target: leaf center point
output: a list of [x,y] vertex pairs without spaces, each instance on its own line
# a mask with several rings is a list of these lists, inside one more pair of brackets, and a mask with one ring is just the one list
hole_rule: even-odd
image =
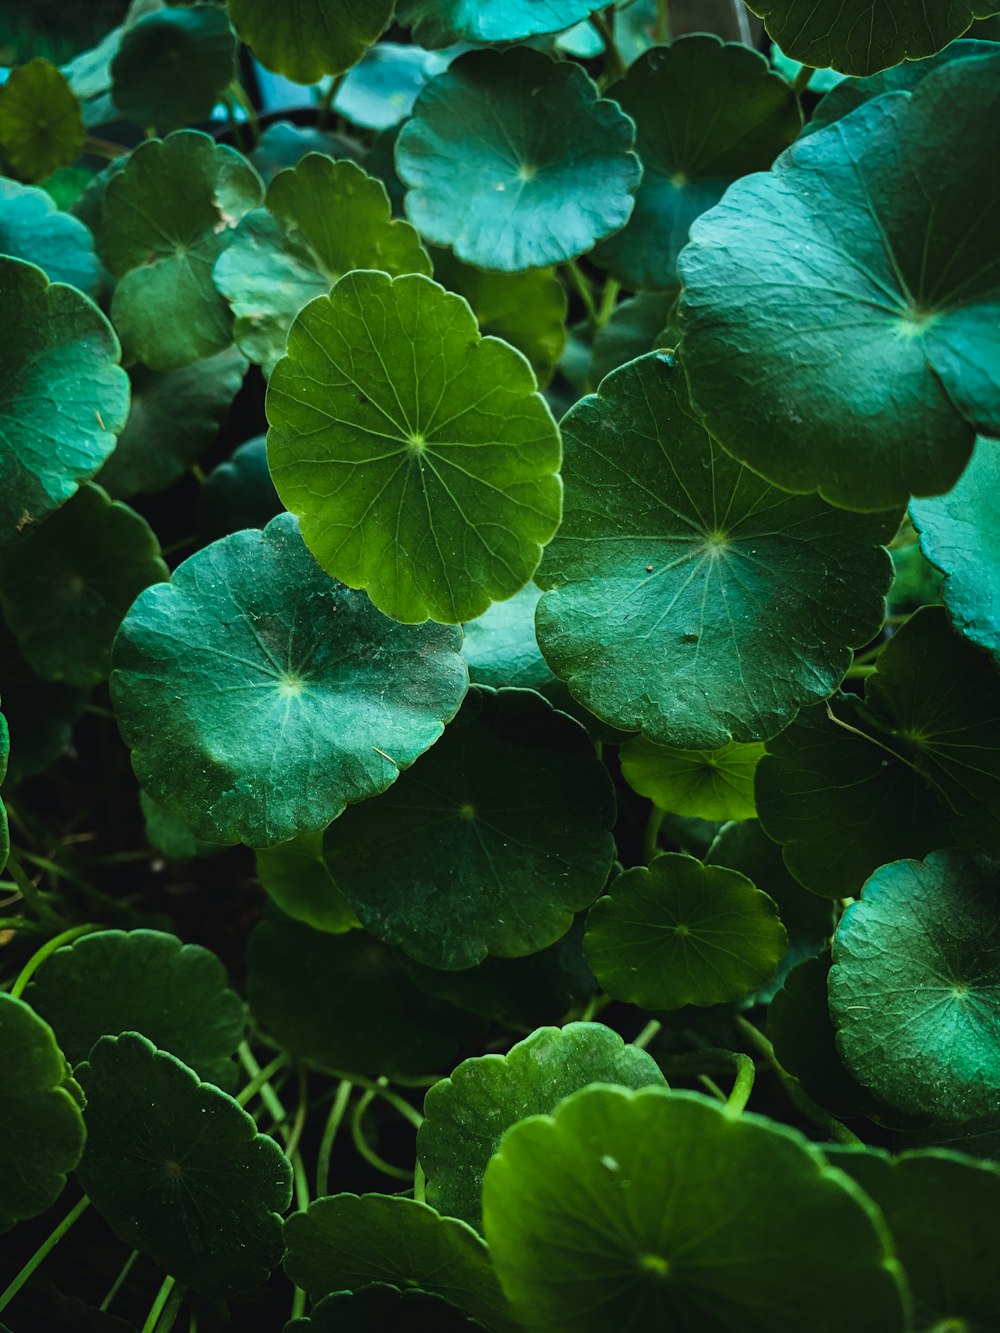
[[661,1255],[652,1253],[644,1253],[639,1256],[639,1267],[645,1272],[660,1278],[669,1276],[671,1266],[669,1261]]
[[277,687],[279,694],[285,698],[295,698],[302,694],[305,688],[305,682],[299,677],[292,674],[288,674],[281,677],[278,682]]
[[467,802],[460,805],[458,812],[460,818],[467,822],[471,822],[475,820],[477,812],[475,807],[471,802]]

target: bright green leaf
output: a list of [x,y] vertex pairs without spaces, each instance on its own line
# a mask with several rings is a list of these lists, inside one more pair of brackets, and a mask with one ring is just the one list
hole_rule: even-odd
[[31,187],[0,177],[0,254],[27,261],[43,269],[51,281],[75,286],[93,298],[98,295],[102,285],[100,266],[94,251],[93,238],[84,224],[70,214],[60,211],[45,190]]
[[858,516],[774,488],[724,454],[690,413],[682,374],[667,354],[653,353],[605,378],[598,393],[581,401],[563,420],[565,517],[535,579],[546,591],[536,611],[536,630],[545,658],[579,701],[606,721],[660,744],[690,749],[718,749],[732,741],[757,742],[782,729],[801,706],[831,693],[851,661],[851,647],[867,642],[881,626],[892,564],[879,544],[893,536],[898,515]]
[[733,742],[717,750],[684,750],[656,745],[637,735],[625,743],[619,752],[623,777],[634,790],[653,801],[659,808],[683,816],[722,821],[751,819],[754,815],[753,780],[756,765],[764,750],[763,744],[744,745]]
[[584,729],[533,691],[490,689],[475,685],[440,741],[379,801],[362,802],[344,814],[326,833],[325,854],[332,876],[364,924],[375,935],[429,966],[454,971],[476,965],[489,953],[512,957],[533,953],[553,943],[569,929],[575,913],[593,902],[606,882],[614,856],[615,803],[612,784]]
[[0,257],[0,301],[4,314],[0,346],[0,541],[9,542],[70,499],[80,484],[94,475],[113,448],[127,418],[129,399],[128,378],[119,365],[120,348],[112,328],[98,308],[78,290],[61,284],[50,284],[43,272],[33,265]]
[[1000,224],[1000,200],[982,163],[1000,151],[1000,53],[970,61],[952,62],[924,78],[912,92],[878,96],[825,130],[805,138],[779,157],[772,171],[736,181],[717,206],[695,223],[680,262],[685,363],[695,404],[704,414],[707,427],[729,452],[782,487],[801,492],[818,491],[833,503],[869,512],[950,488],[970,456],[976,431],[1000,435],[1000,270],[994,237]]
[[241,218],[261,202],[262,182],[245,158],[198,131],[181,130],[162,140],[146,140],[131,154],[123,168],[108,181],[99,240],[106,263],[118,280],[110,311],[128,359],[138,360],[157,371],[174,371],[226,348],[232,340],[232,317],[227,304],[212,283],[212,264],[228,245]]
[[62,72],[43,59],[37,58],[13,70],[0,90],[0,151],[18,174],[29,180],[38,180],[75,161],[83,147],[85,134],[80,105]]
[[368,46],[375,42],[391,20],[395,0],[292,0],[276,4],[271,0],[227,0],[230,17],[242,41],[252,47],[255,56],[264,66],[302,84],[313,84],[325,74],[340,74],[355,64]]
[[530,1327],[553,1333],[604,1333],[614,1328],[708,1330],[721,1333],[900,1333],[908,1326],[898,1271],[880,1213],[852,1181],[826,1164],[819,1150],[794,1131],[752,1115],[734,1117],[722,1106],[690,1093],[593,1087],[572,1095],[550,1116],[531,1117],[509,1130],[485,1174],[484,1227],[501,1282],[516,1312]]
[[570,1023],[563,1027],[539,1028],[503,1055],[488,1055],[464,1060],[451,1075],[428,1091],[417,1141],[418,1156],[427,1176],[427,1200],[443,1214],[459,1218],[482,1230],[481,1201],[483,1175],[507,1128],[528,1116],[550,1113],[569,1094],[595,1082],[637,1088],[666,1082],[658,1066],[649,1054],[625,1043],[617,1033],[597,1023]]
[[838,1045],[850,1073],[890,1106],[912,1113],[956,1121],[1000,1114],[1000,1066],[996,1058],[996,1035],[1000,1021],[1000,916],[997,911],[1000,864],[972,853],[948,850],[931,853],[924,861],[904,860],[881,866],[866,883],[859,901],[847,907],[835,935],[829,985],[830,1012],[838,1033]]
[[559,434],[524,356],[497,339],[481,338],[468,303],[422,276],[356,271],[302,311],[290,331],[287,354],[272,374],[267,395],[269,465],[282,503],[301,518],[303,538],[323,568],[352,587],[364,588],[380,611],[409,623],[431,618],[452,623],[474,618],[493,601],[509,597],[529,581],[560,519]]
[[206,949],[158,931],[142,929],[130,931],[109,930],[88,934],[55,952],[36,975],[24,997],[52,1027],[71,1065],[86,1061],[99,1038],[136,1031],[188,1064],[203,1079],[231,1090],[238,1074],[231,1058],[244,1032],[244,1006],[228,987],[225,969],[219,959]]
[[260,1285],[281,1257],[281,1213],[290,1205],[293,1168],[272,1138],[258,1133],[253,1119],[233,1099],[212,1084],[201,1082],[190,1068],[137,1033],[101,1038],[76,1074],[86,1093],[87,1148],[77,1174],[91,1200],[121,1242],[143,1253],[195,1293],[221,1300]]
[[677,1009],[687,1005],[712,1005],[738,1000],[772,976],[786,946],[787,936],[774,902],[740,873],[718,866],[707,866],[687,855],[668,853],[657,856],[648,867],[633,867],[612,881],[608,895],[599,899],[588,915],[584,954],[604,990],[615,998],[652,1010]]
[[380,614],[368,600],[324,575],[303,545],[294,517],[281,514],[262,531],[238,532],[198,552],[176,570],[170,582],[147,589],[135,602],[116,637],[111,692],[122,735],[133,751],[133,764],[142,787],[208,841],[268,846],[325,826],[349,804],[382,791],[442,734],[443,723],[455,714],[468,685],[458,630],[432,625],[403,627]]
[[300,835],[296,838],[273,847],[259,849],[256,854],[257,877],[270,898],[286,915],[319,931],[341,933],[358,925],[357,918],[327,869],[323,854],[323,833],[315,832]]
[[431,261],[411,224],[391,219],[391,207],[384,186],[351,161],[336,161],[317,153],[309,153],[295,167],[279,172],[268,185],[264,208],[251,211],[239,224],[231,243],[215,263],[214,282],[236,315],[235,338],[242,351],[269,373],[285,351],[288,331],[296,315],[313,298],[324,294],[345,274],[354,269],[376,269],[392,274],[431,273]]
[[405,210],[423,236],[433,244],[451,247],[458,259],[481,267],[511,272],[552,264],[578,256],[626,223],[632,211],[642,169],[632,149],[636,126],[613,101],[599,98],[598,89],[578,64],[556,61],[530,48],[515,48],[504,51],[470,52],[458,58],[422,91],[397,143],[396,157],[400,178],[409,187]]

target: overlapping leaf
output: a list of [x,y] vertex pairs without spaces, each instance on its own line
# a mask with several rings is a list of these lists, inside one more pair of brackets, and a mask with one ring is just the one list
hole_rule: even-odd
[[199,496],[198,527],[203,536],[213,539],[247,528],[262,528],[283,510],[267,466],[266,441],[264,436],[259,436],[235,449],[231,458],[220,464],[206,478]]
[[516,41],[538,34],[557,32],[577,23],[598,7],[593,0],[400,0],[397,7],[399,21],[411,27],[414,40],[421,45],[434,49],[460,41],[489,44]]
[[28,180],[39,180],[75,160],[83,147],[85,134],[80,106],[64,74],[44,59],[36,58],[12,71],[0,91],[0,151],[19,175]]
[[375,42],[392,18],[395,0],[295,0],[277,5],[268,0],[228,0],[229,14],[240,38],[249,45],[263,65],[303,84],[315,83],[323,74],[339,74],[353,66],[369,45]]
[[753,782],[755,768],[764,751],[763,744],[742,745],[734,742],[717,750],[685,750],[655,745],[640,735],[626,742],[619,751],[623,777],[636,792],[651,799],[659,808],[681,816],[720,821],[751,819],[754,813]]
[[341,933],[359,924],[353,911],[330,874],[323,855],[323,833],[307,833],[271,848],[259,849],[256,855],[256,867],[258,879],[270,898],[286,915],[319,931]]
[[90,232],[78,219],[57,209],[51,197],[44,191],[0,177],[0,254],[24,260],[43,269],[51,281],[75,286],[91,297],[98,295],[101,285],[101,273]]

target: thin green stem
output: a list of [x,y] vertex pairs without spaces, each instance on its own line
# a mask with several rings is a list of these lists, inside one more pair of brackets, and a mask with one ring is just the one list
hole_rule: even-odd
[[65,930],[48,940],[31,956],[22,968],[11,988],[10,994],[16,998],[22,994],[32,976],[56,950],[82,935],[101,928],[90,923],[86,923]]
[[171,1292],[167,1303],[155,1327],[155,1333],[170,1333],[180,1313],[186,1295],[184,1287],[176,1284]]
[[346,77],[346,72],[330,80],[326,90],[318,106],[317,113],[317,128],[321,130],[325,128],[336,97]]
[[20,854],[24,860],[58,879],[62,879],[85,892],[92,894],[98,893],[89,882],[75,872],[43,856],[22,850]]
[[642,852],[645,864],[649,865],[658,851],[658,836],[665,815],[664,811],[653,805],[650,811],[643,837]]
[[592,290],[589,282],[575,260],[569,260],[564,266],[571,283],[574,289],[584,305],[588,322],[592,328],[596,328],[598,315]]
[[285,1148],[286,1155],[291,1158],[296,1154],[305,1126],[308,1108],[307,1093],[307,1075],[304,1067],[300,1066],[298,1070],[298,1100],[295,1114],[290,1130],[287,1134]]
[[71,1228],[91,1203],[85,1194],[35,1251],[22,1267],[0,1296],[0,1313],[2,1313],[48,1255]]
[[354,1106],[351,1117],[351,1131],[354,1145],[360,1156],[379,1172],[392,1178],[410,1182],[412,1178],[412,1172],[396,1166],[380,1156],[368,1143],[364,1134],[363,1116],[377,1094],[375,1090],[367,1090]]
[[614,278],[608,278],[605,282],[602,290],[600,303],[596,313],[595,332],[603,328],[610,318],[615,308],[618,296],[621,289],[620,285]]
[[393,1082],[402,1087],[418,1089],[426,1089],[432,1087],[442,1080],[444,1076],[440,1075],[410,1076],[393,1075]]
[[[754,1084],[755,1068],[753,1060],[743,1052],[711,1047],[707,1047],[691,1052],[669,1057],[662,1061],[664,1072],[669,1076],[691,1076],[699,1078],[719,1072],[734,1072],[734,1079],[730,1095],[722,1097],[729,1109],[738,1115],[745,1108]],[[719,1090],[713,1083],[711,1090],[714,1095],[719,1095]]]
[[163,1280],[144,1323],[142,1327],[141,1333],[153,1333],[177,1280],[168,1274]]
[[316,1179],[316,1197],[324,1197],[328,1192],[330,1162],[334,1143],[348,1107],[354,1086],[346,1079],[340,1082],[326,1123],[317,1156]]
[[282,1052],[256,1073],[244,1087],[236,1094],[235,1099],[238,1104],[245,1107],[249,1104],[265,1084],[270,1082],[271,1078],[288,1063],[289,1057]]
[[118,144],[100,137],[88,136],[84,141],[82,152],[112,161],[127,155],[129,150]]
[[[308,1182],[304,1163],[300,1153],[296,1153],[292,1160],[295,1204],[298,1210],[304,1211],[308,1208],[310,1201]],[[299,1318],[304,1314],[306,1305],[306,1294],[305,1290],[293,1285],[293,1295],[290,1316],[290,1321]]]
[[736,1075],[727,1102],[727,1108],[735,1114],[741,1114],[748,1102],[755,1082],[756,1069],[753,1059],[741,1052],[733,1052],[736,1065]]
[[132,1250],[125,1260],[121,1269],[98,1308],[100,1312],[107,1312],[115,1298],[127,1279],[139,1255],[138,1250]]
[[48,934],[48,928],[27,918],[14,917],[12,918],[0,918],[0,931],[18,931],[31,934]]
[[387,1082],[372,1080],[360,1075],[341,1071],[333,1071],[335,1077],[346,1080],[383,1098],[418,1130],[423,1122],[423,1116],[411,1105],[392,1091]]
[[737,1027],[750,1045],[759,1052],[778,1077],[787,1095],[803,1116],[827,1134],[834,1141],[847,1144],[864,1146],[863,1141],[849,1129],[812,1100],[797,1079],[786,1072],[778,1060],[771,1043],[760,1030],[741,1015],[737,1015],[735,1020]]
[[731,0],[733,13],[738,35],[738,41],[742,44],[753,47],[753,38],[746,7],[742,0]]
[[[286,1120],[286,1113],[284,1107],[268,1081],[259,1086],[259,1093],[266,1109],[276,1123],[280,1124]],[[252,1079],[256,1078],[261,1072],[261,1067],[256,1060],[248,1043],[244,1040],[237,1049],[238,1057],[248,1075]]]
[[[36,887],[22,865],[18,854],[11,847],[9,851],[6,869],[16,884],[24,902],[35,915],[43,921],[60,926],[65,924],[63,918],[45,903]],[[31,859],[26,853],[24,859]]]
[[655,1020],[650,1020],[632,1042],[631,1044],[638,1049],[645,1050],[662,1029],[662,1022]]
[[707,1075],[698,1074],[698,1080],[709,1092],[714,1097],[723,1103],[727,1103],[728,1099],[726,1094],[712,1078]]
[[258,144],[261,136],[261,129],[259,119],[255,107],[242,85],[237,79],[230,84],[229,91],[246,116],[254,148]]
[[797,96],[801,96],[808,86],[811,78],[815,71],[813,67],[806,65],[802,65],[795,77],[792,83],[792,90]]
[[614,36],[614,9],[610,5],[607,11],[596,10],[590,16],[590,21],[601,37],[605,48],[605,77],[608,82],[612,82],[622,77],[626,71],[626,64]]
[[413,1196],[415,1201],[420,1202],[425,1202],[426,1196],[426,1180],[425,1173],[418,1158],[415,1163],[413,1177]]
[[864,679],[873,674],[877,669],[877,665],[860,664],[856,662],[850,666],[845,674],[844,679]]
[[657,0],[657,15],[654,36],[654,41],[658,44],[666,44],[672,40],[672,29],[669,10],[669,0]]
[[236,114],[237,102],[228,90],[221,98],[222,103],[226,109],[229,125],[237,148],[245,154],[250,150],[244,130],[244,125]]

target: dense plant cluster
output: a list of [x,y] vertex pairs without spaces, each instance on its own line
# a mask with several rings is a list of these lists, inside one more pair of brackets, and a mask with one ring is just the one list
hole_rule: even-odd
[[1000,1327],[1000,556],[1000,28],[971,0],[703,0],[227,0],[136,0],[72,59],[25,51],[0,88],[0,762],[0,1132],[1,1327],[7,1332],[386,1329],[792,1333],[995,1333]]

